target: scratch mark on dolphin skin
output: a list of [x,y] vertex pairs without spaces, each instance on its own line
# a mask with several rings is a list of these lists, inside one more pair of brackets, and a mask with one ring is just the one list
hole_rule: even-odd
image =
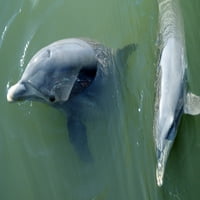
[[8,29],[13,22],[17,16],[18,15],[21,13],[22,9],[20,8],[18,12],[11,16],[11,18],[10,18],[5,26],[3,31],[1,35],[0,44],[0,48],[1,48],[6,34],[8,30]]

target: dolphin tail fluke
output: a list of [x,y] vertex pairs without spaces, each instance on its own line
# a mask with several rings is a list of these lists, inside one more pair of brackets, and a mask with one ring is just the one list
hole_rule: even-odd
[[68,127],[69,135],[70,142],[71,142],[75,149],[75,150],[80,157],[81,160],[85,162],[89,162],[93,161],[93,159],[91,153],[89,149],[87,137],[86,130],[86,128],[80,120],[80,119],[77,118],[73,116],[70,116],[68,119],[67,123]]
[[188,92],[185,99],[184,110],[184,112],[185,114],[196,115],[200,114],[200,96],[198,96],[190,92]]

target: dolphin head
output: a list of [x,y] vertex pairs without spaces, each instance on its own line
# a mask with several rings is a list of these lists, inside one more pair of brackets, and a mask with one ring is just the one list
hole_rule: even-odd
[[68,100],[71,94],[73,88],[77,83],[81,82],[80,77],[80,73],[82,74],[81,77],[84,78],[87,84],[82,84],[82,87],[87,87],[90,81],[94,78],[97,66],[97,60],[94,51],[90,45],[86,42],[82,40],[78,39],[67,39],[58,41],[47,46],[42,49],[35,54],[28,64],[20,80],[14,85],[9,88],[7,95],[7,101],[12,102],[23,100],[35,100],[40,101],[51,104],[60,103],[62,104]]
[[158,115],[158,117],[155,129],[156,144],[157,162],[156,174],[157,184],[158,186],[162,186],[166,163],[171,149],[177,134],[177,130],[182,112],[183,112],[181,104],[180,104],[173,113],[166,110],[164,114],[160,112]]

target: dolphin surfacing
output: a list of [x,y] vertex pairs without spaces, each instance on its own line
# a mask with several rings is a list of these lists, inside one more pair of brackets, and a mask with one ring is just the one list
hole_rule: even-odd
[[187,91],[187,83],[186,85],[187,76],[186,71],[187,67],[187,63],[184,34],[182,22],[181,15],[177,2],[173,0],[158,0],[159,10],[159,28],[160,50],[161,54],[158,66],[157,72],[156,95],[155,109],[154,120],[154,126],[153,130],[154,134],[157,158],[157,162],[156,177],[158,186],[162,186],[164,173],[167,160],[174,141],[176,136],[178,127],[181,117],[184,113],[194,115],[200,114],[200,97],[197,96]]
[[43,48],[37,52],[29,62],[20,80],[14,85],[9,88],[7,95],[8,102],[13,102],[27,100],[40,101],[62,111],[66,116],[70,142],[71,142],[82,161],[89,161],[93,160],[88,144],[87,135],[87,130],[85,124],[86,117],[90,120],[98,119],[98,116],[88,116],[93,114],[91,113],[98,115],[98,111],[103,110],[108,110],[111,103],[109,103],[116,90],[116,81],[115,57],[122,55],[121,52],[126,52],[124,58],[128,58],[128,56],[135,48],[134,44],[126,46],[124,49],[116,51],[108,48],[103,45],[93,41],[75,38],[70,38],[55,42]]

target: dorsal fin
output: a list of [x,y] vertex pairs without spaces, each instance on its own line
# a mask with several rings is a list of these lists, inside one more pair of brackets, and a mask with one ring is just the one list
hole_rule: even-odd
[[119,58],[124,62],[127,60],[131,53],[137,49],[137,44],[133,43],[131,44],[129,44],[124,47],[120,49],[117,49],[116,54],[117,58]]

